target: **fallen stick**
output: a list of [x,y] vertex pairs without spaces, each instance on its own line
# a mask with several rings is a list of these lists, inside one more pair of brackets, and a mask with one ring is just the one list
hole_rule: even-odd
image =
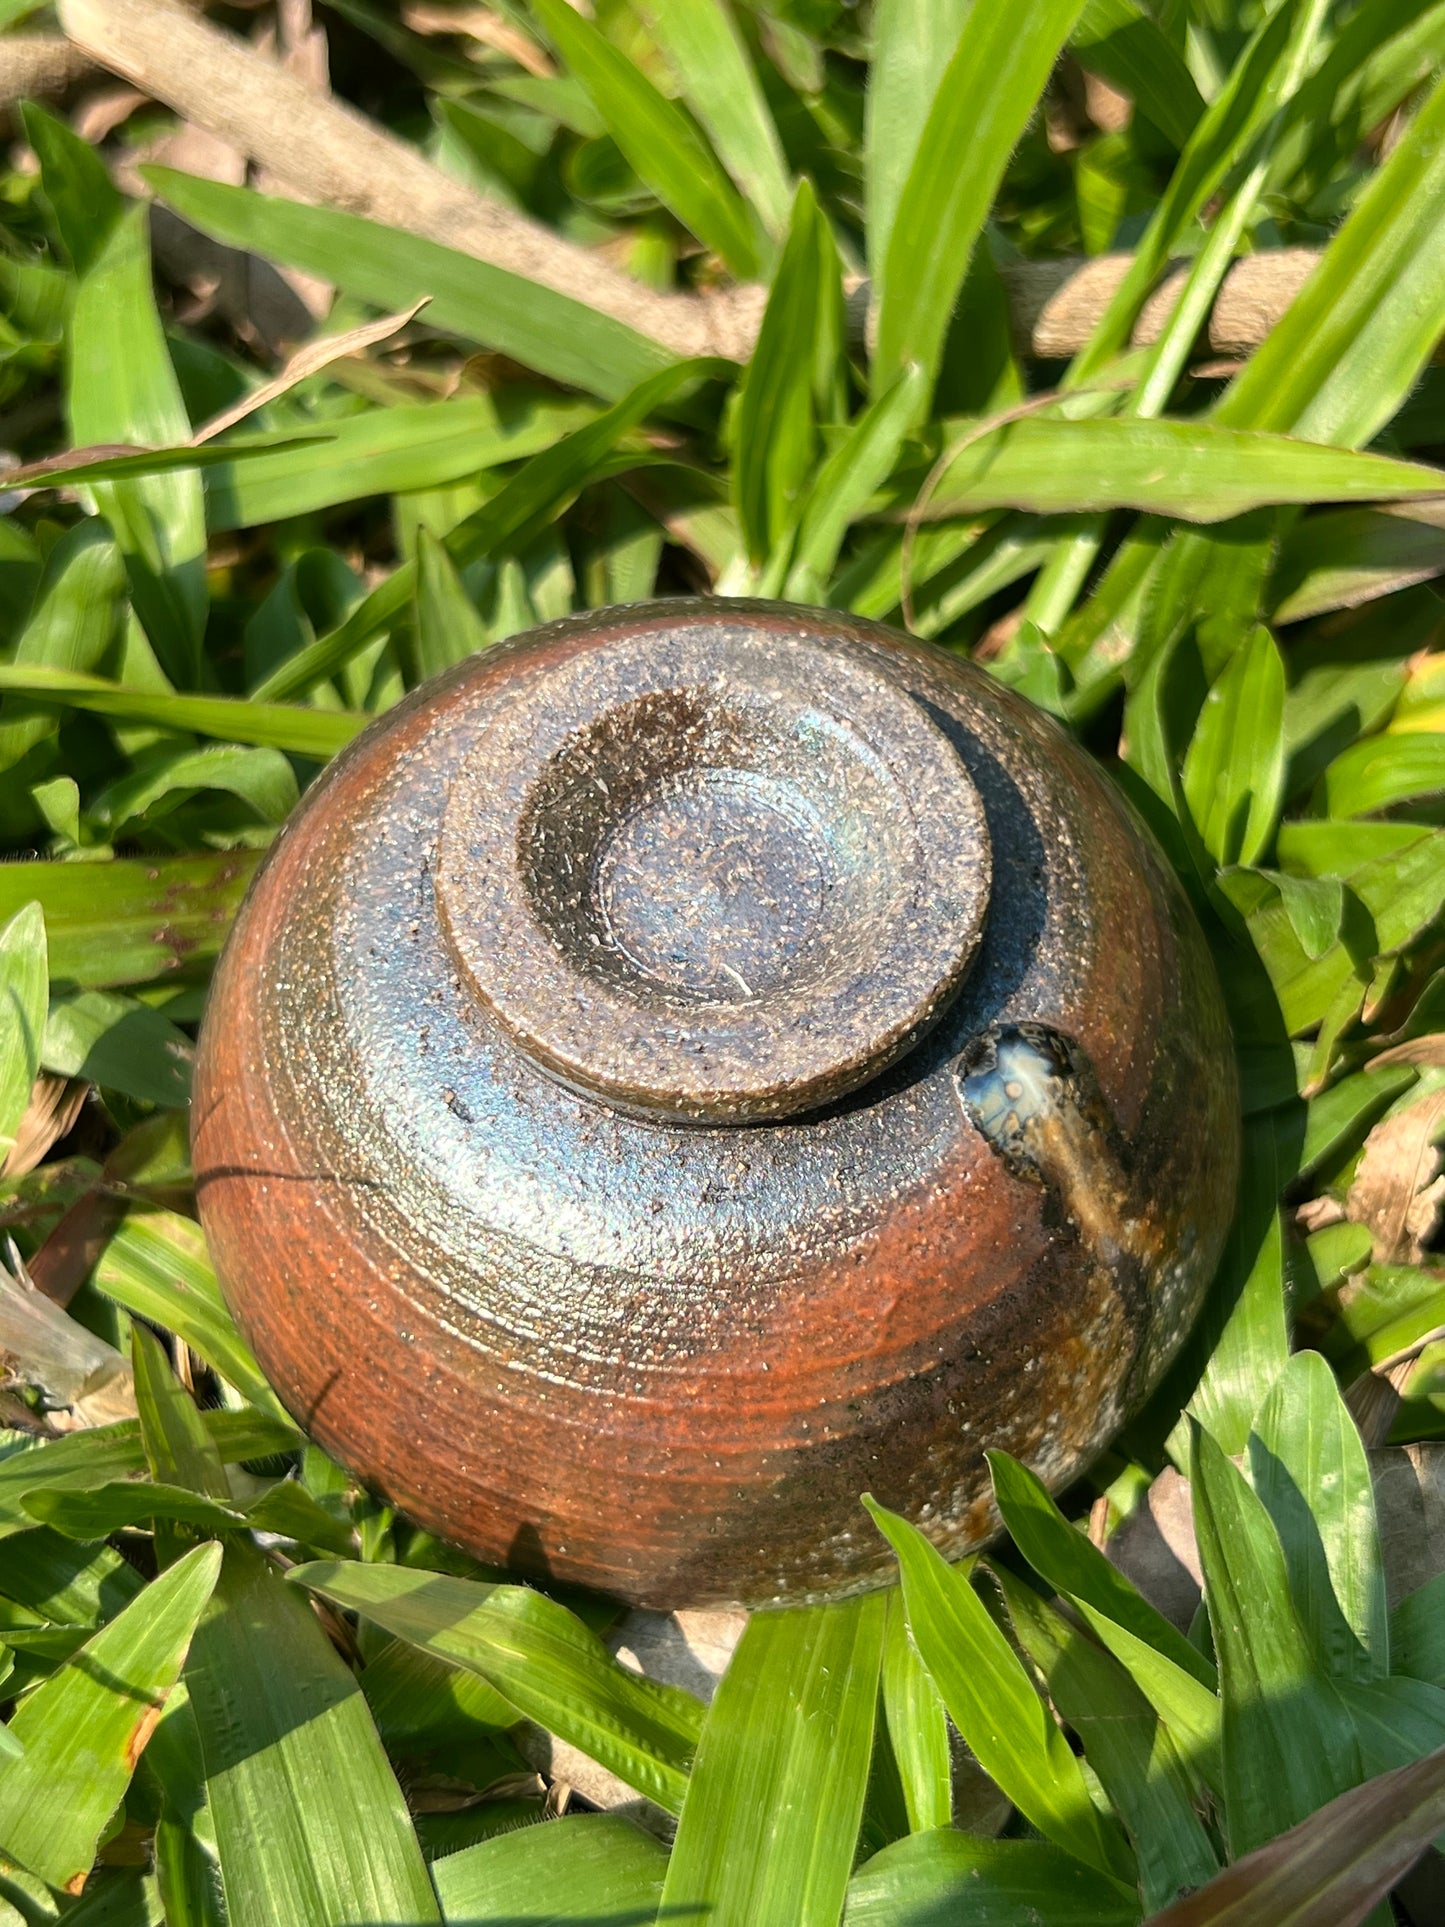
[[78,45],[59,35],[17,34],[0,37],[0,110],[26,98],[43,98],[60,93],[92,69],[94,64]]
[[[1070,258],[1013,264],[1002,269],[1016,341],[1037,359],[1066,359],[1085,345],[1133,261],[1129,255],[1113,254],[1087,259]],[[1234,264],[1222,284],[1208,321],[1208,345],[1219,356],[1242,357],[1258,347],[1286,310],[1320,258],[1312,249],[1279,249],[1244,257]],[[1172,268],[1150,296],[1132,333],[1136,346],[1159,339],[1181,294],[1189,271],[1187,262]]]
[[[332,96],[317,94],[267,56],[205,22],[173,0],[59,0],[60,22],[77,50],[229,144],[306,200],[346,210],[442,243],[567,295],[634,328],[679,355],[717,354],[743,361],[755,341],[765,294],[753,285],[702,296],[647,289],[596,255],[450,178],[415,149]],[[1064,359],[1084,346],[1129,265],[1128,255],[1011,265],[1002,272],[1020,349],[1038,359]],[[1243,356],[1258,346],[1289,305],[1318,257],[1308,250],[1277,250],[1239,260],[1227,276],[1209,320],[1209,346],[1220,356]],[[1183,286],[1183,268],[1167,276],[1146,307],[1134,336],[1141,343],[1157,338]],[[850,305],[867,303],[865,290]]]
[[172,0],[61,0],[60,21],[69,39],[93,60],[229,144],[306,199],[425,236],[562,293],[657,340],[681,355],[721,351],[710,337],[706,301],[646,289],[593,253],[564,241],[545,227],[450,178],[413,148],[330,95],[320,95],[272,59],[212,26]]

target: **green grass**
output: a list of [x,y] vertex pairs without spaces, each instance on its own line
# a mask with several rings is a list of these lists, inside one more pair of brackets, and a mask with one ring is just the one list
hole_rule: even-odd
[[[295,1927],[445,1921],[922,1927],[927,1923],[1430,1927],[1418,1885],[1383,1898],[1445,1824],[1445,1546],[1374,1497],[1377,1476],[1432,1482],[1445,1427],[1445,1268],[1431,1189],[1445,1113],[1445,394],[1445,5],[1427,0],[730,0],[518,0],[492,45],[361,0],[319,8],[339,88],[465,183],[621,265],[649,288],[697,295],[757,276],[768,300],[749,358],[680,360],[640,325],[363,215],[147,167],[150,192],[204,234],[330,284],[316,338],[430,301],[398,335],[299,380],[193,453],[181,445],[278,371],[258,314],[152,265],[145,208],[111,186],[111,167],[166,123],[147,105],[92,147],[61,110],[26,106],[0,193],[0,398],[17,475],[0,533],[0,961],[0,1226],[59,1306],[0,1397],[0,1921]],[[191,1050],[211,965],[257,859],[328,758],[421,679],[534,623],[592,606],[707,588],[856,609],[975,657],[1070,727],[1150,820],[1192,894],[1235,1022],[1248,1147],[1238,1217],[1204,1320],[1160,1393],[1084,1485],[1054,1501],[1012,1460],[993,1463],[1007,1539],[952,1569],[905,1520],[871,1509],[900,1558],[898,1590],[752,1621],[713,1706],[620,1668],[602,1641],[611,1608],[498,1583],[380,1506],[294,1433],[225,1312],[195,1219],[185,1124]],[[1191,1478],[1205,1603],[1187,1632],[1168,1621],[1099,1551],[1169,1467]],[[1071,362],[1033,360],[1008,325],[1018,263],[1114,249],[1133,261]],[[678,1818],[671,1852],[617,1815],[549,1818],[515,1742],[520,1719],[540,1722]],[[1231,366],[1200,332],[1235,258],[1289,247],[1319,256],[1262,348]],[[949,1720],[992,1782],[1001,1838],[951,1825]],[[1129,345],[1165,267],[1184,262],[1184,295],[1155,341]],[[0,26],[55,31],[45,8],[0,5]],[[138,1419],[107,1407],[131,1366]]]

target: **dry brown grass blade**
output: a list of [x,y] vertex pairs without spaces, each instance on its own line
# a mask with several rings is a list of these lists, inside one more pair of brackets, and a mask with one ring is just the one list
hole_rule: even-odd
[[1237,1862],[1198,1891],[1152,1917],[1145,1927],[1355,1927],[1410,1869],[1445,1823],[1445,1748],[1409,1765],[1385,1774],[1343,1794],[1285,1834]]
[[478,4],[455,6],[431,4],[429,0],[413,0],[402,8],[402,18],[405,25],[421,35],[455,35],[471,39],[509,57],[532,76],[543,78],[551,77],[556,71],[554,64],[540,46],[518,26],[490,7]]
[[126,1198],[99,1187],[85,1193],[72,1204],[30,1259],[30,1277],[35,1289],[60,1308],[68,1305],[90,1275],[126,1212]]
[[1378,1053],[1369,1060],[1365,1068],[1371,1070],[1405,1064],[1426,1067],[1445,1067],[1445,1033],[1432,1033],[1405,1041]]
[[410,308],[333,336],[324,336],[305,345],[292,355],[277,375],[199,428],[191,438],[192,445],[201,446],[281,396],[306,379],[343,358],[364,353],[366,349],[390,338],[411,322],[432,297],[424,295]]
[[90,1086],[85,1080],[68,1078],[50,1073],[41,1073],[34,1084],[26,1110],[17,1129],[14,1143],[8,1155],[0,1164],[0,1175],[9,1180],[21,1177],[36,1167],[53,1147],[73,1129]]

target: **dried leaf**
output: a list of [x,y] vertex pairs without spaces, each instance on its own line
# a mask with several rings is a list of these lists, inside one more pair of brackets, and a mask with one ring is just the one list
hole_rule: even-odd
[[1372,1449],[1370,1457],[1390,1606],[1445,1570],[1445,1445],[1432,1443]]
[[7,1179],[20,1178],[38,1166],[55,1144],[68,1135],[78,1117],[90,1085],[84,1079],[72,1079],[43,1071],[35,1081],[27,1107],[18,1125],[13,1147],[0,1165],[0,1175]]
[[1143,1505],[1116,1529],[1103,1548],[1111,1561],[1166,1618],[1182,1629],[1187,1629],[1198,1606],[1202,1584],[1201,1566],[1194,1531],[1190,1482],[1170,1466],[1151,1483]]
[[51,1405],[71,1409],[81,1424],[94,1427],[137,1415],[130,1365],[119,1352],[69,1317],[33,1286],[11,1245],[11,1271],[0,1265],[0,1364],[8,1381],[40,1390]]
[[1445,1203],[1445,1177],[1440,1176],[1440,1151],[1437,1140],[1445,1126],[1445,1089],[1436,1089],[1383,1119],[1369,1133],[1346,1201],[1347,1215],[1371,1230],[1375,1262],[1420,1263]]
[[482,5],[445,6],[433,4],[428,0],[412,0],[401,9],[404,24],[419,35],[462,35],[507,55],[528,73],[538,78],[548,78],[555,74],[556,68],[541,47],[513,23],[492,8]]
[[1432,1033],[1407,1040],[1380,1052],[1369,1060],[1365,1067],[1370,1070],[1399,1065],[1410,1065],[1426,1067],[1445,1067],[1445,1033]]
[[[1389,1599],[1392,1604],[1445,1569],[1445,1444],[1417,1444],[1375,1448],[1369,1454]],[[1145,1504],[1112,1534],[1103,1550],[1151,1604],[1177,1625],[1187,1627],[1200,1601],[1200,1563],[1194,1536],[1190,1483],[1169,1467],[1152,1484]]]

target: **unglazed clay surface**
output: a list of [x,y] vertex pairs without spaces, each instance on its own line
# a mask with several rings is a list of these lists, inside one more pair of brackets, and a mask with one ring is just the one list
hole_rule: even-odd
[[1047,718],[964,661],[852,617],[765,603],[655,603],[556,624],[465,663],[385,715],[309,791],[258,877],[218,972],[200,1050],[193,1139],[202,1214],[228,1302],[287,1406],[315,1439],[411,1517],[483,1558],[657,1607],[806,1600],[883,1582],[895,1567],[857,1500],[868,1489],[957,1556],[994,1529],[983,1449],[1004,1447],[1057,1487],[1079,1473],[1155,1383],[1188,1329],[1217,1261],[1231,1212],[1239,1146],[1232,1049],[1208,955],[1175,879],[1108,779]]

